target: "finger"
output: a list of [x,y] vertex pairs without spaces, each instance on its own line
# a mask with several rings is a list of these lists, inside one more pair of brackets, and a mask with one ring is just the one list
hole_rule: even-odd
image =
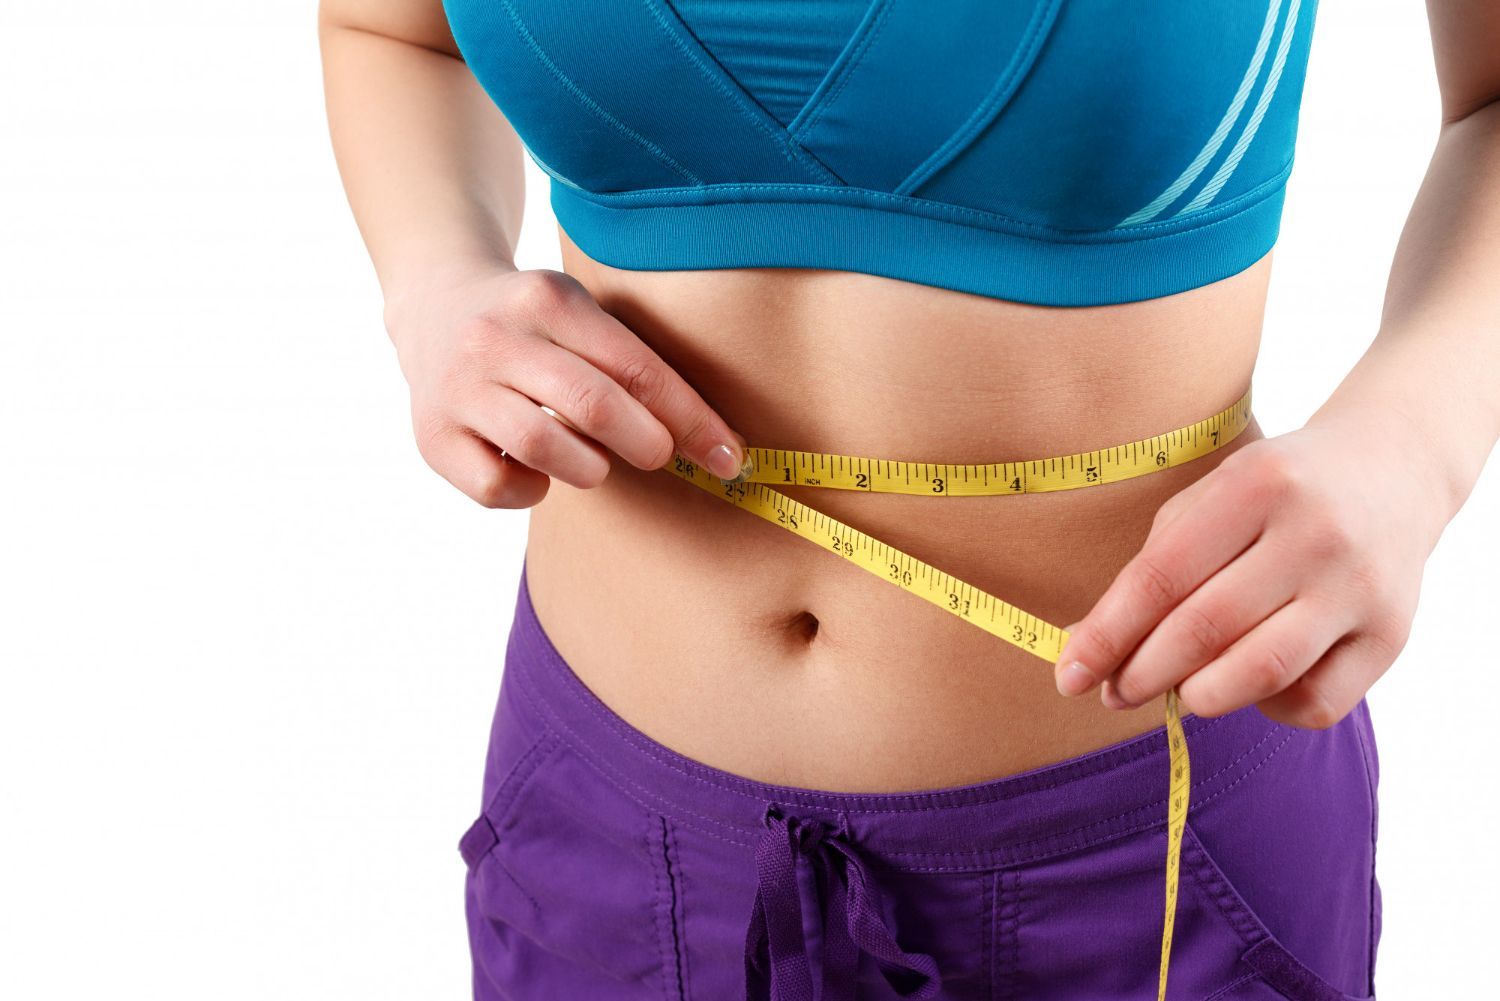
[[658,469],[671,459],[675,447],[671,433],[664,424],[618,382],[584,358],[550,340],[542,340],[507,370],[505,383],[528,398],[550,407],[573,428],[614,452],[639,469]]
[[1216,480],[1222,478],[1225,474],[1221,472],[1217,478],[1205,475],[1193,481],[1169,497],[1157,508],[1148,538],[1162,531],[1183,512],[1190,510],[1200,494],[1216,485]]
[[497,448],[465,429],[455,426],[434,436],[424,451],[424,457],[436,472],[471,499],[488,508],[525,508],[541,502],[551,483],[547,476],[502,455]]
[[1324,729],[1334,725],[1348,715],[1365,695],[1373,683],[1390,665],[1379,644],[1364,633],[1349,633],[1332,645],[1307,672],[1284,690],[1257,703],[1261,712],[1274,721],[1309,729]]
[[1286,604],[1229,647],[1223,654],[1178,684],[1181,701],[1199,716],[1218,716],[1266,699],[1290,687],[1348,631],[1348,620],[1329,604],[1309,598],[1297,598]]
[[553,334],[558,343],[588,360],[620,385],[664,425],[670,433],[677,452],[703,465],[719,477],[729,479],[740,474],[745,443],[687,382],[634,333],[602,309],[582,314],[585,319]]
[[1154,626],[1189,593],[1243,551],[1257,538],[1266,518],[1267,498],[1238,476],[1220,476],[1218,468],[1199,482],[1207,484],[1195,501],[1153,531],[1139,553],[1126,564],[1088,614],[1070,632],[1056,666],[1057,685],[1064,694],[1077,694],[1114,672]]
[[1117,702],[1105,701],[1116,708],[1136,707],[1156,698],[1225,651],[1234,642],[1294,597],[1297,588],[1288,572],[1286,551],[1262,538],[1173,607],[1109,678]]
[[528,467],[581,489],[593,488],[603,482],[609,472],[610,458],[602,448],[543,412],[536,402],[507,387],[493,385],[460,407],[456,415],[466,426]]

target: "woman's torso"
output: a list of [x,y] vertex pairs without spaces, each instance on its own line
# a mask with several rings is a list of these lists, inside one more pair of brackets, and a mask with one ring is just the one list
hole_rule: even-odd
[[[1163,720],[1161,700],[1125,712],[1105,709],[1095,694],[1069,700],[1057,694],[1050,665],[663,471],[642,472],[617,459],[605,484],[587,492],[556,481],[531,516],[527,574],[539,619],[579,677],[625,720],[668,747],[716,767],[764,781],[843,791],[891,791],[938,787],[995,778],[1087,752],[1154,728]],[[1271,255],[1232,277],[1173,296],[1081,309],[1033,306],[853,272],[792,269],[627,272],[592,261],[561,234],[565,269],[684,376],[752,445],[960,463],[1042,457],[1124,443],[1191,423],[1226,408],[1248,388],[1259,344]],[[1231,444],[1206,457],[1124,482],[1063,493],[943,499],[786,487],[787,494],[1058,625],[1081,619],[1145,539],[1157,506],[1261,434],[1254,420]]]
[[[1217,413],[1245,392],[1255,363],[1273,244],[1291,159],[1317,0],[1259,0],[1208,6],[1157,0],[957,0],[942,4],[854,0],[774,6],[721,0],[580,6],[546,0],[445,0],[463,57],[549,176],[566,269],[682,373],[751,445],[963,464],[1033,458],[1110,446],[1168,431]],[[988,779],[1075,755],[1159,725],[1160,703],[1121,713],[1057,694],[1048,664],[671,475],[618,463],[602,488],[582,492],[556,482],[532,515],[528,565],[536,613],[579,676],[625,719],[672,748],[715,766],[764,780],[839,790],[905,790]],[[1158,505],[1261,433],[1254,423],[1218,453],[1133,480],[1059,494],[940,499],[789,488],[796,498],[1061,627],[1080,619],[1144,540]]]

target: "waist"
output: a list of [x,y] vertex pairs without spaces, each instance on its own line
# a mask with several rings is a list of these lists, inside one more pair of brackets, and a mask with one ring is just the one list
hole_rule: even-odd
[[[975,869],[1022,862],[1077,849],[1082,831],[1099,840],[1131,831],[1160,826],[1166,803],[1165,775],[1168,751],[1160,723],[1136,736],[1102,746],[1085,755],[989,781],[893,793],[846,793],[758,781],[717,769],[656,742],[627,723],[583,685],[538,618],[529,589],[528,566],[523,566],[510,630],[501,700],[518,729],[511,740],[549,736],[588,758],[597,770],[632,795],[649,794],[652,809],[710,826],[725,839],[749,845],[763,832],[767,804],[826,819],[842,813],[859,818],[866,845],[899,865],[954,864],[958,853]],[[1200,805],[1232,787],[1299,737],[1311,741],[1324,735],[1273,723],[1251,706],[1219,718],[1184,717],[1183,728],[1194,755],[1194,795]],[[1363,706],[1340,729],[1364,723]]]
[[[531,518],[528,565],[537,616],[582,682],[629,723],[676,751],[725,771],[768,782],[854,792],[888,792],[986,781],[1090,751],[1160,726],[1160,702],[1123,712],[1057,694],[1047,664],[662,471],[642,472],[618,461],[603,487],[583,492],[556,482]],[[600,301],[670,360],[752,445],[967,464],[1084,451],[1158,434],[1211,415],[1236,400],[1248,384],[1258,338],[1258,309],[1243,286],[1100,310],[1039,310],[857,276],[815,274],[756,296],[754,275],[589,273],[580,274]],[[1054,494],[937,499],[786,486],[783,493],[1059,626],[1079,620],[1145,539],[1157,506],[1262,433],[1254,420],[1227,447],[1186,464],[1118,483]],[[807,346],[817,312],[829,314],[821,347]],[[745,317],[731,314],[724,289],[744,281],[737,298]],[[914,304],[929,292],[939,296],[925,313]],[[749,339],[758,312],[760,341]]]
[[1058,308],[1015,303],[858,273],[782,269],[640,272],[609,268],[584,255],[562,236],[564,266],[600,303],[672,365],[749,442],[770,447],[959,463],[1071,453],[1152,435],[1216,411],[1243,392],[1255,364],[1271,263],[1270,255],[1231,278],[1165,298],[1098,307]]
[[[532,515],[527,564],[539,618],[579,678],[616,713],[666,746],[719,769],[767,782],[857,792],[890,792],[984,781],[1081,754],[1160,725],[1160,701],[1125,711],[1108,710],[1094,697],[1066,699],[1057,693],[1048,664],[665,472],[618,471],[604,487],[582,492],[557,484]],[[1254,422],[1224,449],[1184,465],[1120,483],[1056,494],[938,499],[793,488],[783,492],[1050,622],[1065,626],[1083,616],[1148,535],[1156,507],[1261,432]]]

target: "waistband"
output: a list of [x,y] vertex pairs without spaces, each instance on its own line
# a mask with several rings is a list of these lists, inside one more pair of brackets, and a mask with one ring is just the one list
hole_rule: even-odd
[[[558,738],[642,807],[709,835],[752,847],[765,834],[768,814],[790,814],[846,830],[885,865],[913,871],[966,871],[1018,864],[1075,851],[1146,829],[1165,827],[1169,781],[1168,750],[1164,725],[1086,754],[991,781],[919,792],[839,793],[760,782],[702,764],[656,742],[618,716],[584,685],[551,642],[532,605],[523,562],[502,687],[519,700],[518,711],[540,718]],[[1270,720],[1252,705],[1217,718],[1182,716],[1192,764],[1190,814],[1229,790],[1306,732]]]

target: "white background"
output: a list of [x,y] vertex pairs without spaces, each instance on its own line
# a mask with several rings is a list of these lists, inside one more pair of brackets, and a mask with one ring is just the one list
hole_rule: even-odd
[[[382,328],[379,294],[340,187],[326,137],[312,3],[108,3],[0,5],[0,587],[0,995],[9,998],[463,998],[469,977],[456,840],[476,810],[484,748],[522,552],[526,514],[482,511],[425,468],[410,438],[404,385]],[[1500,691],[1489,633],[1500,592],[1500,476],[1490,471],[1431,559],[1410,645],[1370,696],[1382,762],[1379,870],[1387,911],[1376,980],[1384,999],[1456,997],[1493,982],[1497,806],[1493,716]],[[1318,25],[1256,387],[1256,410],[1268,435],[1295,429],[1331,391],[1374,334],[1391,251],[1431,150],[1439,114],[1423,10],[1418,0],[1324,0]],[[532,165],[522,266],[559,266],[541,178]]]

